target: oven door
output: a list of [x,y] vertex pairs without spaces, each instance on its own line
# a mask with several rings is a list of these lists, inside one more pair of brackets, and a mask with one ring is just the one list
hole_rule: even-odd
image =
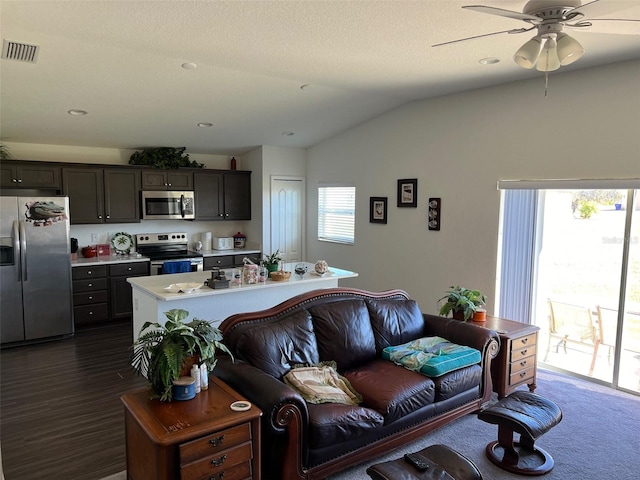
[[[175,262],[176,258],[172,260],[154,260],[150,262],[150,275],[159,275],[171,273],[176,273],[174,272],[168,272],[163,268],[164,262]],[[190,268],[190,272],[203,271],[203,258],[191,258],[189,259],[183,259],[185,260],[189,260],[191,264]]]
[[190,191],[142,191],[142,215],[143,219],[157,220],[168,219],[185,219],[190,220],[195,219],[194,202],[194,192]]

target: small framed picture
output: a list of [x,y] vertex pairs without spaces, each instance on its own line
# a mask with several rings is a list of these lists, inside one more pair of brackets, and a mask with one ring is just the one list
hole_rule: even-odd
[[370,223],[378,223],[387,224],[387,205],[388,201],[387,197],[370,197]]
[[402,179],[398,180],[397,195],[397,207],[417,207],[417,179]]

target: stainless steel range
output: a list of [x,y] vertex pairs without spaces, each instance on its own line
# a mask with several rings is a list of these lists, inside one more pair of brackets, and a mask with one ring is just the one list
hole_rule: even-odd
[[188,238],[186,232],[176,232],[174,233],[146,233],[136,234],[137,252],[151,259],[151,275],[171,273],[178,273],[188,271],[203,271],[203,256],[199,253],[188,249]]

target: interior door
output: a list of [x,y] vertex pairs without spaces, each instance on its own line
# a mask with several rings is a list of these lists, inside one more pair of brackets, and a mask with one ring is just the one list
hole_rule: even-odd
[[272,177],[271,186],[271,252],[279,250],[284,262],[298,262],[303,261],[304,257],[303,247],[304,243],[303,235],[304,229],[303,220],[305,187],[303,178],[297,177]]

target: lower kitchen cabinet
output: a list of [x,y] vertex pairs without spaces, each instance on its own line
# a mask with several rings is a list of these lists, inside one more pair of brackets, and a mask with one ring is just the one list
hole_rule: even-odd
[[109,287],[110,309],[110,318],[114,319],[132,316],[132,293],[131,286],[127,281],[128,277],[148,276],[150,272],[150,265],[148,261],[143,262],[127,263],[109,265]]
[[76,266],[72,267],[73,288],[74,322],[76,327],[84,325],[130,317],[132,313],[132,298],[131,287],[126,280],[128,277],[145,276],[149,275],[149,261],[139,261],[106,265],[84,266]]
[[203,262],[203,270],[211,270],[214,268],[225,268],[240,267],[244,265],[243,258],[249,258],[255,263],[259,263],[261,257],[261,253],[249,253],[251,254],[233,255],[211,256],[204,257]]

